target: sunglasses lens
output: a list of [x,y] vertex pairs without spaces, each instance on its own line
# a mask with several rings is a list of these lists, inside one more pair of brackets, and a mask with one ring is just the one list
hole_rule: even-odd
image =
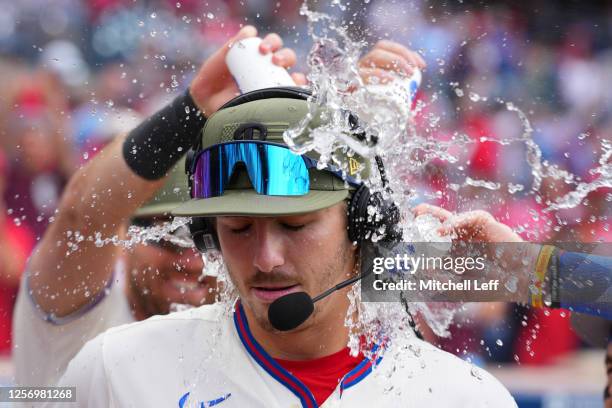
[[191,192],[192,198],[207,198],[221,196],[225,190],[237,165],[241,164],[245,166],[252,185],[258,194],[277,196],[296,196],[308,194],[309,188],[309,178],[308,167],[303,157],[292,152],[287,147],[269,144],[253,142],[232,142],[213,146],[199,153],[196,160]]

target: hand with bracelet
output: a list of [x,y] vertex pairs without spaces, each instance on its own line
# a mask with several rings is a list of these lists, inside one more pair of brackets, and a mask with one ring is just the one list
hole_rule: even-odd
[[[604,393],[605,407],[612,407],[611,389],[612,382],[612,325],[610,321],[612,317],[611,288],[612,280],[612,259],[609,255],[609,245],[602,252],[609,256],[600,256],[583,253],[563,251],[553,246],[533,244],[526,248],[528,262],[511,262],[507,270],[518,278],[519,293],[525,293],[524,302],[536,307],[547,305],[551,307],[564,308],[573,311],[571,318],[573,328],[586,342],[599,347],[607,347],[607,356],[605,362],[608,380]],[[422,203],[414,209],[415,216],[427,214],[434,216],[444,224],[438,232],[442,235],[454,234],[458,240],[498,243],[519,242],[523,240],[507,226],[495,220],[492,215],[483,211],[475,211],[455,216],[447,210]]]
[[493,258],[500,258],[504,268],[498,272],[506,277],[512,276],[517,279],[517,300],[538,307],[548,307],[561,308],[611,319],[612,313],[609,290],[612,283],[612,259],[608,256],[598,256],[587,253],[564,251],[553,246],[527,243],[521,244],[523,240],[509,227],[495,220],[492,215],[484,211],[474,211],[455,215],[445,209],[422,203],[414,209],[415,216],[429,214],[443,223],[438,232],[442,236],[453,235],[453,241],[492,243],[500,244],[490,248],[498,253],[488,254]]

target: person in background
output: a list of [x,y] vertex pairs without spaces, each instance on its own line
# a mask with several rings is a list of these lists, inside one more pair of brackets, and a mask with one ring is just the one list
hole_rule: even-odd
[[65,120],[57,117],[59,113],[53,104],[57,104],[56,98],[51,98],[45,92],[45,87],[32,85],[29,81],[37,78],[33,75],[28,72],[17,81],[15,94],[12,98],[12,106],[5,119],[4,128],[6,133],[5,137],[10,138],[13,142],[11,150],[7,152],[9,159],[8,177],[11,181],[4,192],[4,196],[7,207],[19,223],[26,224],[34,233],[36,239],[40,239],[56,210],[62,190],[75,168],[74,157],[71,153],[73,148],[69,131],[65,126]]
[[[26,225],[17,225],[12,218],[8,215],[4,200],[0,198],[0,356],[10,354],[11,346],[12,320],[13,308],[16,298],[20,280],[27,258],[34,245],[34,238],[33,234]],[[4,153],[0,149],[0,197],[6,188],[7,180],[7,163]]]

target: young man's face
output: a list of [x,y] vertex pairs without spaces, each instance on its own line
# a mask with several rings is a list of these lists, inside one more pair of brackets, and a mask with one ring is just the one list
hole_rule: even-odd
[[[348,239],[347,230],[346,203],[340,203],[332,207],[303,215],[279,217],[217,217],[216,225],[224,260],[231,277],[239,292],[241,300],[248,314],[255,318],[259,326],[267,330],[272,330],[267,315],[269,305],[276,299],[291,292],[306,291],[312,298],[352,275],[355,261],[355,249]],[[313,318],[309,319],[301,328],[346,311],[347,300],[345,296],[338,294],[317,302]]]

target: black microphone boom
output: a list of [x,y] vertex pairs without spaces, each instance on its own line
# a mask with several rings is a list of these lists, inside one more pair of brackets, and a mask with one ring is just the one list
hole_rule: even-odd
[[277,299],[270,305],[268,312],[268,317],[271,324],[276,330],[283,331],[288,331],[296,328],[306,321],[314,311],[314,303],[328,296],[334,292],[352,284],[364,278],[369,273],[364,273],[346,280],[327,290],[314,298],[312,298],[305,292],[296,292],[288,294]]

